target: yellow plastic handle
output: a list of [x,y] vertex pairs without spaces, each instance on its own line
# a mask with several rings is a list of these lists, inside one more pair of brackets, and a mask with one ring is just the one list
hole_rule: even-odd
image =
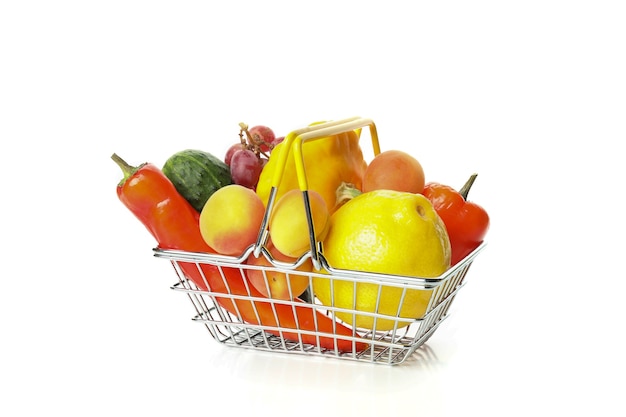
[[272,188],[278,188],[281,182],[290,149],[293,149],[293,154],[298,182],[300,190],[304,191],[308,190],[308,183],[304,167],[304,158],[302,149],[304,142],[321,139],[359,129],[369,127],[374,155],[380,154],[380,149],[376,127],[372,120],[358,117],[352,117],[350,118],[311,125],[307,127],[290,132],[284,139],[284,144],[278,157],[277,164],[272,180]]
[[299,187],[303,194],[308,225],[311,250],[310,254],[313,265],[317,271],[321,268],[319,256],[316,246],[315,234],[310,204],[308,196],[308,183],[304,166],[303,144],[307,141],[317,140],[367,127],[369,128],[374,155],[380,154],[380,149],[376,127],[372,120],[358,117],[350,118],[311,125],[291,132],[286,136],[283,142],[272,179],[272,184],[264,216],[253,253],[257,258],[260,254],[262,246],[266,241],[268,234],[268,225],[270,216],[283,175],[290,149],[293,149],[295,166]]

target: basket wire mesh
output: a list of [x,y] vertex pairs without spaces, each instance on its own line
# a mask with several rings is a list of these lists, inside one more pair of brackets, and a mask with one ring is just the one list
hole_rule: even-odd
[[[358,273],[351,271],[336,272],[329,274],[287,271],[283,268],[263,267],[225,261],[225,257],[155,248],[154,253],[156,257],[170,260],[180,280],[171,287],[174,291],[187,294],[195,310],[193,320],[204,325],[215,340],[229,346],[267,351],[329,357],[357,361],[395,365],[403,362],[426,342],[448,316],[451,303],[464,285],[466,275],[475,257],[484,248],[485,242],[462,261],[438,278],[422,280],[410,277],[411,282],[393,275]],[[199,288],[187,275],[182,265],[194,267],[201,272],[203,266],[210,265],[217,268],[220,277],[226,278],[225,270],[236,271],[244,279],[248,270],[259,269],[307,276],[311,285],[314,278],[333,280],[340,279],[355,283],[363,282],[374,283],[380,287],[394,285],[407,289],[432,290],[426,315],[419,319],[404,319],[400,317],[323,305],[314,298],[309,302],[290,300],[269,299],[253,294],[252,290],[247,294],[236,294]],[[262,323],[247,323],[242,315],[224,308],[220,303],[226,300],[250,302],[253,309],[260,303],[268,303],[274,307],[278,305],[310,309],[326,316],[341,325],[346,325],[336,315],[337,311],[355,315],[366,315],[379,319],[395,320],[399,324],[390,330],[364,329],[354,328],[351,336],[335,334],[316,327],[307,330],[299,326],[281,327],[279,315],[274,308],[274,319],[270,325]],[[302,335],[324,337],[336,341],[334,349],[304,342]],[[338,347],[339,341],[350,342],[354,347],[358,343],[364,343],[366,347],[361,350],[343,351]],[[262,316],[259,311],[255,310],[257,317]]]

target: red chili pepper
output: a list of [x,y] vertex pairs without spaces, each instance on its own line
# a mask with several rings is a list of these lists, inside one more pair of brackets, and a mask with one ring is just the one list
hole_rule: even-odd
[[[168,178],[153,164],[145,163],[137,167],[131,166],[114,153],[111,158],[123,169],[124,177],[117,186],[117,195],[120,200],[144,225],[157,241],[159,247],[163,249],[175,249],[193,252],[216,253],[206,243],[200,234],[199,225],[199,213],[181,196]],[[329,317],[309,307],[258,301],[253,301],[216,297],[221,306],[246,322],[259,325],[294,329],[298,328],[305,331],[325,333],[351,337],[356,336],[351,329],[336,322]],[[222,268],[224,280],[217,266],[200,264],[202,272],[192,263],[179,262],[184,275],[202,290],[207,290],[207,283],[212,292],[266,298],[251,285],[246,286],[240,270],[233,268]],[[329,337],[317,337],[311,334],[301,334],[301,339],[305,343],[335,350],[335,342],[338,350],[343,352],[364,350],[367,346],[364,342],[356,342],[354,348],[351,341]],[[298,341],[298,334],[290,332],[279,332],[288,340]],[[202,275],[207,279],[206,285]],[[271,332],[279,336],[277,331]]]
[[423,193],[431,202],[446,226],[450,240],[452,252],[451,262],[452,266],[460,261],[482,243],[490,225],[489,215],[484,208],[475,203],[467,201],[467,195],[476,178],[477,174],[473,174],[459,192],[449,186],[432,182],[425,185]]

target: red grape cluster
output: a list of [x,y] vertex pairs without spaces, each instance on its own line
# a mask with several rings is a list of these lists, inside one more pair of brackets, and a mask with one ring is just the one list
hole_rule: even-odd
[[262,170],[269,158],[269,155],[275,146],[282,141],[285,137],[276,137],[272,129],[263,125],[254,126],[250,128],[244,123],[240,123],[240,142],[234,144],[230,146],[226,153],[224,161],[230,168],[231,176],[234,183],[255,190]]

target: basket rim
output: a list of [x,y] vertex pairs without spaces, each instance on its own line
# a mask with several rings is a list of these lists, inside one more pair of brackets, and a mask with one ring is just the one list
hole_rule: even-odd
[[410,276],[333,268],[322,255],[320,258],[322,266],[322,270],[309,272],[301,272],[294,270],[305,261],[312,256],[310,250],[292,264],[274,260],[265,247],[261,248],[261,254],[266,257],[273,266],[258,266],[246,265],[247,260],[253,253],[256,248],[254,244],[246,249],[241,256],[232,256],[200,252],[193,252],[176,249],[169,249],[157,247],[152,249],[154,256],[174,261],[196,263],[204,263],[224,267],[233,267],[244,266],[248,268],[256,268],[284,272],[292,274],[304,274],[316,277],[332,279],[336,278],[350,279],[362,282],[367,282],[416,287],[423,289],[434,289],[446,281],[449,277],[454,275],[471,264],[476,256],[485,248],[488,242],[484,241],[462,260],[437,277],[430,277]]

